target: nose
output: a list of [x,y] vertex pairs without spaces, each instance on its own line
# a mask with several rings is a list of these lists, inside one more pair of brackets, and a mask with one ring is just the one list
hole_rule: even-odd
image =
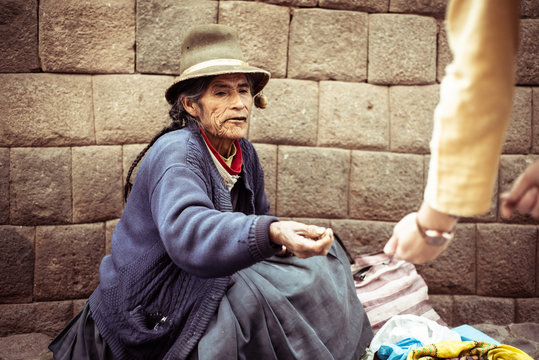
[[245,103],[244,100],[241,95],[238,91],[233,91],[230,101],[231,103],[231,107],[237,109],[241,109],[245,107]]

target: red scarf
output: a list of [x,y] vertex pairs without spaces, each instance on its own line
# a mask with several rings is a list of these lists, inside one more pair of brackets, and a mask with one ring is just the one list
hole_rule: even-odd
[[230,175],[239,175],[241,171],[242,165],[242,153],[240,145],[238,140],[236,139],[234,142],[236,149],[236,153],[232,161],[231,166],[228,166],[220,154],[212,145],[204,132],[202,128],[199,128],[202,135],[208,147],[212,153],[217,159],[221,165],[225,168]]

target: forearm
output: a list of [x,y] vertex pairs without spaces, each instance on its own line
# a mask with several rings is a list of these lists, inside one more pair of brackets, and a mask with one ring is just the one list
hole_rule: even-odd
[[455,60],[446,68],[446,75],[442,81],[440,101],[435,112],[434,129],[431,144],[431,158],[425,196],[425,201],[431,208],[444,213],[461,216],[472,216],[486,212],[489,208],[505,133],[511,113],[514,82],[514,60],[518,43],[519,2],[512,0],[457,0],[450,3],[447,20],[448,38]]

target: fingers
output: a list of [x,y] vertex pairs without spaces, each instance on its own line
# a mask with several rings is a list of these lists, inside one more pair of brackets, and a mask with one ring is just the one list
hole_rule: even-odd
[[396,249],[398,245],[398,241],[397,237],[393,234],[388,241],[384,247],[384,253],[390,256],[394,255],[396,251]]
[[[334,240],[333,230],[329,228],[326,229],[322,228],[323,230],[322,235],[315,238],[310,238],[306,236],[302,235],[296,235],[295,240],[289,247],[296,257],[303,258],[307,258],[313,256],[325,256],[329,251]],[[320,232],[316,231],[316,235]]]

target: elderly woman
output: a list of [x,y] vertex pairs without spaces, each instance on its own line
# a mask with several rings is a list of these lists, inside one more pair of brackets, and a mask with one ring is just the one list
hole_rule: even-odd
[[[113,233],[111,255],[105,256],[100,267],[100,283],[81,312],[49,346],[58,359],[358,359],[372,339],[372,331],[364,311],[356,295],[346,255],[335,239],[330,229],[289,221],[281,221],[269,212],[269,203],[265,195],[263,170],[253,147],[245,138],[253,103],[265,106],[261,91],[269,80],[269,73],[245,63],[234,30],[220,24],[193,27],[184,40],[181,56],[182,71],[179,80],[167,90],[166,97],[171,106],[172,124],[161,131],[133,163],[127,180],[126,195],[130,192],[123,214]],[[132,171],[144,155],[132,189],[129,182]]]

